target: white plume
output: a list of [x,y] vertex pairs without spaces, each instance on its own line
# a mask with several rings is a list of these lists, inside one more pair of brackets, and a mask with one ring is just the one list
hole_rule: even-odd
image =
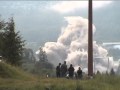
[[[65,19],[68,23],[67,27],[64,28],[61,33],[59,37],[58,38],[57,42],[49,42],[45,43],[44,48],[47,54],[48,60],[56,66],[59,62],[63,63],[63,61],[67,61],[67,64],[73,64],[73,65],[76,69],[79,66],[81,66],[84,72],[87,72],[88,54],[87,56],[88,50],[88,20],[81,17],[65,17]],[[94,65],[95,73],[98,69],[101,72],[106,72],[107,69],[108,71],[108,62],[109,64],[109,69],[114,68],[114,63],[113,59],[109,59],[108,61],[107,53],[108,54],[107,50],[98,45],[97,45],[96,41],[93,42],[94,58]],[[95,31],[95,26],[93,24],[93,35]]]

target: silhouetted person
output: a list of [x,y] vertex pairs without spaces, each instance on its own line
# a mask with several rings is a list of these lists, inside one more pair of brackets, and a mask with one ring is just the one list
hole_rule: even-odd
[[98,69],[96,74],[99,75],[100,75],[100,71]]
[[110,72],[110,75],[115,75],[115,72],[113,68],[112,68]]
[[79,67],[77,71],[78,80],[79,79],[83,78],[82,77],[82,71],[80,67]]
[[66,77],[67,69],[66,61],[64,61],[64,62],[61,66],[61,75],[62,77]]
[[56,68],[56,76],[59,77],[61,76],[61,63],[59,63],[59,64]]
[[69,77],[72,78],[73,78],[74,72],[74,68],[71,63],[69,69],[68,67]]

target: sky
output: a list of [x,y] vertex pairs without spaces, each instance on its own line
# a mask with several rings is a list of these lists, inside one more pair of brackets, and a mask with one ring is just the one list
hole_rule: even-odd
[[[65,17],[72,16],[80,16],[86,18],[88,18],[88,2],[86,1],[28,1],[22,0],[24,1],[0,1],[0,12],[1,18],[7,20],[11,17],[13,17],[14,18],[16,31],[20,31],[20,33],[24,40],[26,40],[26,44],[29,47],[31,47],[36,50],[40,45],[42,46],[47,42],[53,41],[57,41],[57,39],[61,33],[62,28],[66,26],[67,26],[67,21],[66,23]],[[119,2],[116,6],[116,9],[114,5],[115,1],[93,1],[93,22],[97,28],[96,32],[94,36],[96,40],[100,42],[104,40],[105,41],[113,39],[113,41],[116,40],[120,40],[113,37],[116,36],[118,39],[120,31],[118,30],[119,28],[119,24],[120,22],[117,20],[120,14],[119,11],[120,7]],[[106,29],[111,29],[112,32],[110,33],[108,31],[104,32]],[[116,27],[113,26],[116,25]],[[103,37],[101,35],[102,33]],[[109,36],[106,35],[108,35],[109,33]],[[112,7],[112,11],[111,9]],[[116,13],[117,11],[117,15]],[[103,26],[104,24],[104,28]]]
[[[15,22],[16,26],[16,30],[20,31],[22,36],[23,36],[26,41],[31,42],[35,42],[39,43],[39,42],[43,44],[44,42],[49,41],[55,41],[59,35],[62,27],[64,27],[66,24],[64,17],[69,16],[81,16],[87,18],[87,3],[89,2],[85,1],[0,1],[0,13],[3,19],[7,19],[6,20],[11,17],[14,17]],[[94,1],[93,4],[93,6],[96,11],[102,8],[109,6],[112,2],[113,1]],[[49,31],[49,35],[47,35],[48,33]]]

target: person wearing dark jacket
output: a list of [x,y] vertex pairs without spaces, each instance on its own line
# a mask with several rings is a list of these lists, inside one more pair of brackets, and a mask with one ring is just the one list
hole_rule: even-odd
[[72,78],[73,78],[74,72],[74,68],[71,63],[69,69],[68,67],[69,77]]
[[59,63],[59,64],[56,68],[56,77],[59,77],[57,78],[61,77],[61,63]]
[[64,61],[64,62],[61,66],[61,77],[66,77],[67,69],[66,61]]
[[82,77],[82,71],[80,67],[79,67],[77,71],[78,80],[79,79],[83,78]]

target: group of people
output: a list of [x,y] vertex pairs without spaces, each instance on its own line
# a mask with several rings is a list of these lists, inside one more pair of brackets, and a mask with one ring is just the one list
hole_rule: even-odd
[[62,77],[66,77],[66,76],[70,78],[73,78],[75,74],[75,77],[81,79],[82,77],[82,71],[80,67],[78,69],[76,73],[74,72],[75,70],[72,64],[71,63],[69,68],[67,68],[66,62],[65,60],[63,64],[59,63],[57,67],[56,68],[56,77],[59,77],[57,78]]

